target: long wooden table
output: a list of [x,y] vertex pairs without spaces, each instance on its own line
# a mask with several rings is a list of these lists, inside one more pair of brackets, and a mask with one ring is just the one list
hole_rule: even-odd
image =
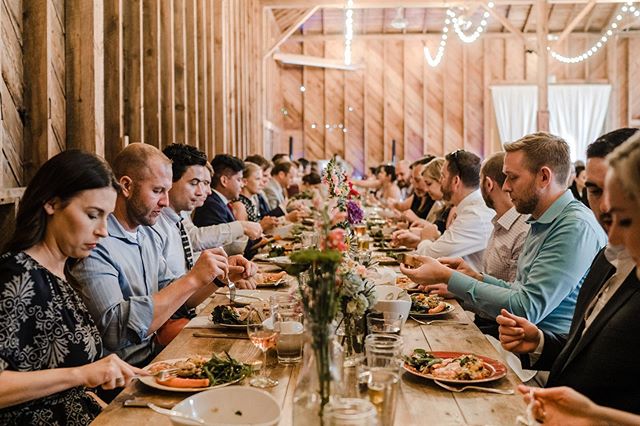
[[[472,391],[453,393],[439,387],[431,381],[403,373],[395,421],[395,425],[513,425],[517,415],[525,413],[525,405],[520,395],[501,395]],[[419,347],[434,351],[456,351],[474,353],[500,359],[500,355],[468,318],[457,303],[451,300],[457,309],[446,318],[469,323],[465,325],[445,324],[420,325],[409,319],[402,330],[406,352]],[[147,408],[123,407],[123,401],[132,398],[142,399],[157,403],[173,405],[190,395],[184,393],[166,392],[150,388],[136,381],[128,386],[94,421],[94,425],[142,426],[147,425],[171,425],[169,418],[159,415]],[[186,328],[157,356],[156,361],[185,357],[193,354],[209,356],[214,352],[228,351],[232,356],[247,363],[261,358],[261,353],[247,340],[220,338],[198,338],[193,336],[194,332],[225,333],[236,335],[237,332],[226,332],[221,329],[200,329]],[[281,426],[292,425],[292,401],[300,365],[286,367],[278,364],[274,353],[270,353],[271,376],[280,380],[277,386],[268,390],[282,405]],[[521,382],[510,369],[508,375],[492,386],[502,389],[511,389]],[[216,304],[227,303],[227,298],[217,295],[201,314],[208,315]]]

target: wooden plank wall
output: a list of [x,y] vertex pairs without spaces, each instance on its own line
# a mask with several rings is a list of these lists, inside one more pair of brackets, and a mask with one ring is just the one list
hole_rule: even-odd
[[50,157],[67,148],[81,148],[112,159],[127,143],[141,141],[161,148],[172,142],[190,143],[211,155],[222,152],[244,156],[251,152],[262,152],[262,108],[259,98],[262,85],[261,62],[261,9],[259,0],[30,0],[0,0],[0,65],[2,77],[0,81],[0,189],[25,186],[40,165]]
[[[294,155],[315,159],[327,158],[335,153],[341,154],[359,170],[391,160],[392,140],[396,140],[397,159],[416,159],[425,153],[441,155],[461,147],[484,156],[500,148],[489,87],[498,84],[536,84],[537,55],[525,49],[523,43],[505,34],[483,36],[479,42],[467,46],[451,36],[442,63],[436,68],[429,67],[424,58],[422,41],[411,40],[359,39],[356,33],[353,48],[354,63],[362,63],[366,68],[356,71],[340,71],[318,68],[277,65],[279,72],[275,77],[283,95],[268,100],[277,133],[272,151],[288,152],[288,137],[294,137]],[[556,83],[611,83],[614,87],[608,128],[640,124],[640,85],[631,76],[640,71],[640,60],[629,53],[640,49],[640,37],[619,37],[609,50],[603,49],[586,62],[573,66],[550,60],[550,74]],[[308,41],[288,41],[280,51],[340,59],[343,51],[342,43],[335,39],[323,40],[316,38]],[[575,53],[582,46],[590,45],[597,36],[574,35],[564,41],[564,52]],[[302,30],[301,34],[321,34],[321,29],[312,26]],[[349,130],[337,137],[333,124],[342,124]],[[427,44],[434,52],[439,40],[428,40]],[[281,113],[282,106],[287,109],[287,116]],[[305,92],[298,90],[303,84]]]

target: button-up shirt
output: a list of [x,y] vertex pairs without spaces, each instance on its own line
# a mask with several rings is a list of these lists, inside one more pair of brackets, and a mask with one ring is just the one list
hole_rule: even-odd
[[486,314],[495,318],[503,307],[516,315],[525,317],[541,329],[558,334],[568,334],[578,293],[583,279],[597,253],[606,243],[606,235],[591,212],[579,201],[575,200],[570,191],[566,191],[537,219],[531,219],[526,221],[531,225],[531,229],[525,241],[517,266],[516,280],[512,284],[485,274],[482,282],[455,271],[447,283],[450,291]]
[[148,336],[154,309],[153,295],[171,283],[174,279],[163,256],[160,236],[152,227],[142,226],[137,227],[137,239],[128,234],[112,213],[108,218],[108,236],[101,241],[88,257],[79,262],[70,271],[72,284],[81,295],[101,334],[107,352],[117,354],[124,360],[134,365],[140,366],[148,362],[157,352],[157,348],[153,341],[153,335]]
[[242,225],[239,221],[234,221],[229,223],[198,227],[193,222],[189,212],[184,211],[179,214],[183,219],[183,224],[188,234],[194,253],[194,261],[199,252],[206,249],[224,246],[240,239],[246,239]]
[[162,247],[162,252],[168,267],[174,276],[179,277],[185,274],[187,271],[186,259],[178,224],[183,218],[170,207],[164,207],[158,220],[153,227],[160,235]]
[[495,217],[492,219],[493,231],[490,237],[484,254],[482,266],[482,272],[494,277],[510,282],[514,281],[516,277],[518,259],[527,234],[530,228],[529,224],[527,223],[528,215],[518,213],[514,206],[500,217]]
[[481,267],[483,254],[492,230],[491,219],[496,213],[487,207],[478,189],[465,197],[458,205],[456,209],[456,218],[440,237],[434,241],[425,240],[418,245],[417,252],[421,255],[435,257],[461,257],[473,268],[477,270]]

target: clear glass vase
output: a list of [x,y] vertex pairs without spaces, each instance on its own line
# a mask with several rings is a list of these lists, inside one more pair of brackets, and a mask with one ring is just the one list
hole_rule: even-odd
[[333,399],[342,396],[343,362],[343,350],[335,335],[335,328],[330,325],[319,326],[308,324],[303,355],[303,364],[296,385],[293,398],[293,425],[299,425],[320,426],[324,424],[323,419],[323,410],[325,405]]
[[360,364],[364,358],[364,343],[366,323],[364,315],[360,317],[351,315],[341,317],[343,318],[339,322],[340,325],[337,331],[338,339],[344,350],[344,367],[354,367]]

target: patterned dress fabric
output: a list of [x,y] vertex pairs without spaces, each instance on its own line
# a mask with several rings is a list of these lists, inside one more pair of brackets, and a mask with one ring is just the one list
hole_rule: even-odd
[[[24,252],[16,253],[10,252],[0,256],[0,371],[33,371],[80,366],[97,360],[102,355],[102,343],[99,333],[84,304],[69,284],[46,269]],[[24,403],[0,409],[0,425],[88,425],[100,411],[100,407],[94,399],[85,393],[85,388],[77,387]]]

